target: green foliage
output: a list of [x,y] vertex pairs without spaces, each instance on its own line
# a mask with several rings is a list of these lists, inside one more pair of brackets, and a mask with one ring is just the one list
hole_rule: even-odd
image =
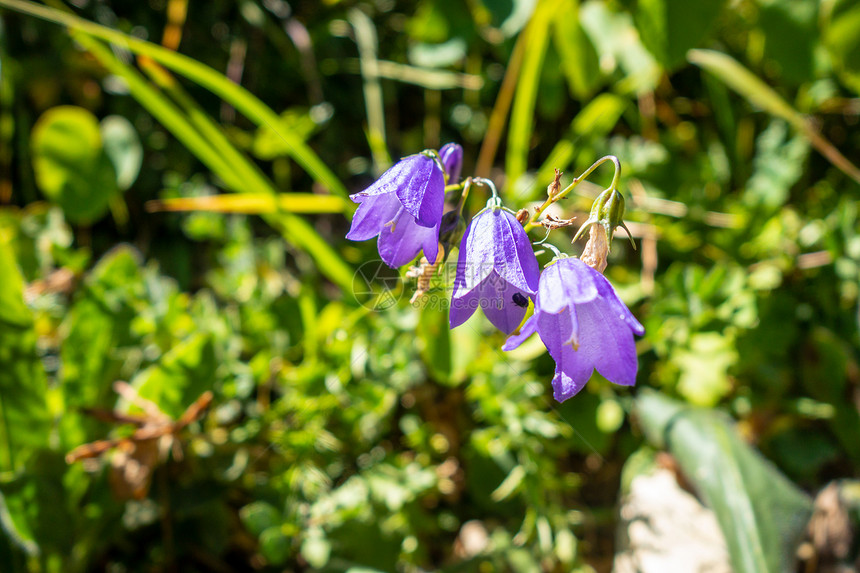
[[119,191],[116,172],[109,156],[104,147],[97,119],[88,110],[70,106],[52,108],[43,115],[33,129],[32,137],[33,167],[38,185],[44,194],[62,207],[67,218],[73,222],[90,223],[97,220],[106,213],[111,197]]
[[[156,3],[61,3],[0,0],[0,545],[0,572],[101,570],[586,571],[607,569],[612,557],[622,470],[654,462],[648,446],[668,450],[723,528],[736,571],[790,571],[814,492],[859,471],[860,263],[857,109],[860,20],[857,1],[765,1],[434,0],[291,3],[253,1],[190,3],[177,49],[159,45],[167,15]],[[559,405],[551,399],[552,361],[536,338],[509,354],[481,313],[451,332],[447,307],[456,249],[417,305],[408,304],[417,284],[402,269],[376,278],[361,273],[376,260],[375,245],[344,240],[353,206],[346,195],[363,190],[389,160],[449,141],[464,144],[466,174],[482,167],[512,209],[540,199],[559,168],[566,181],[609,152],[622,160],[620,186],[637,251],[616,240],[606,274],[647,330],[639,341],[639,388],[616,388],[597,375],[577,397]],[[111,416],[179,419],[206,390],[214,394],[210,411],[179,429],[177,442],[163,439],[151,467],[129,439],[136,427],[107,421]],[[601,169],[553,214],[581,222],[610,175]],[[100,457],[68,463],[63,456],[81,445],[108,439],[116,446]],[[148,470],[142,500],[122,497],[141,464]],[[574,255],[572,228],[553,231],[547,241]],[[473,214],[487,200],[475,190],[465,206]]]

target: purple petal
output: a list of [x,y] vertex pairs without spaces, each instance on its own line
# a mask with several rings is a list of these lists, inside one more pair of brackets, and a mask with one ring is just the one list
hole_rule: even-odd
[[553,391],[554,398],[559,402],[563,402],[577,394],[585,386],[591,375],[592,371],[591,367],[587,367],[587,374],[585,374],[586,369],[581,368],[581,365],[576,363],[576,358],[566,354],[560,365],[557,361],[554,377],[552,381]]
[[624,320],[615,314],[611,305],[603,299],[598,299],[592,302],[576,306],[576,313],[579,324],[580,345],[576,353],[582,356],[577,357],[595,367],[602,376],[614,383],[629,386],[635,384],[638,362],[632,333]]
[[629,328],[636,334],[640,336],[644,335],[644,328],[627,307],[618,297],[610,282],[600,274],[600,279],[595,281],[597,285],[599,296],[609,304],[611,309],[611,313],[624,321]]
[[593,273],[603,278],[602,276],[580,260],[573,258],[562,258],[545,269],[541,275],[538,296],[541,309],[551,313],[557,313],[566,307],[594,300],[599,295]]
[[505,210],[500,209],[488,212],[493,218],[494,226],[492,239],[495,249],[494,268],[505,280],[532,295],[536,293],[539,283],[539,266],[528,238],[523,228],[513,215]]
[[359,202],[360,198],[376,196],[377,195],[395,193],[399,188],[404,186],[411,177],[412,165],[410,160],[415,156],[410,156],[398,162],[387,170],[372,184],[362,192],[349,196],[355,202]]
[[454,286],[454,298],[462,297],[466,291],[471,291],[477,288],[493,270],[492,257],[492,243],[486,239],[486,232],[487,220],[480,215],[473,218],[466,230],[460,244],[456,275]]
[[463,156],[463,149],[459,144],[453,143],[448,143],[439,150],[439,155],[447,176],[447,183],[458,183],[461,171]]
[[394,219],[394,224],[386,227],[379,233],[378,248],[380,256],[385,263],[395,269],[415,259],[425,244],[438,243],[438,228],[428,228],[418,225],[413,218],[405,209],[401,209]]
[[482,309],[485,315],[494,326],[506,334],[513,332],[523,320],[527,309],[519,306],[513,302],[515,293],[527,298],[529,293],[509,283],[494,272],[487,277],[478,290]]
[[400,183],[395,190],[396,195],[407,212],[413,216],[418,224],[425,227],[436,227],[440,224],[444,205],[444,190],[445,184],[443,171],[434,159],[422,154],[416,154],[403,159],[396,165],[404,165],[398,173],[398,179]]
[[462,324],[472,316],[479,305],[479,296],[477,291],[465,291],[461,297],[457,298],[456,295],[452,298],[449,316],[449,324],[452,329]]
[[533,315],[526,320],[519,332],[507,338],[501,350],[509,351],[518,347],[528,338],[535,333],[537,326],[537,315]]
[[537,302],[535,313],[537,317],[537,330],[544,344],[554,359],[561,356],[563,347],[573,348],[574,344],[578,344],[579,334],[579,326],[576,313],[571,308],[559,313],[550,313],[543,311]]
[[353,201],[359,202],[359,206],[353,218],[350,230],[346,235],[347,239],[358,241],[366,240],[376,236],[383,230],[384,226],[394,218],[401,207],[400,203],[394,193],[366,196],[359,194],[351,195]]

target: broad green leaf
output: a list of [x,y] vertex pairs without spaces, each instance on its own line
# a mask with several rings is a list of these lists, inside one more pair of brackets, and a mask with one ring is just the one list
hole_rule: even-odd
[[684,0],[639,0],[634,17],[642,42],[663,66],[671,71],[684,61],[688,50],[704,43],[715,24],[724,4],[724,0],[701,0],[697,2],[691,2]]
[[100,128],[104,149],[115,169],[117,178],[117,184],[120,190],[127,190],[136,180],[143,162],[143,149],[136,131],[130,121],[123,116],[111,115],[102,120]]
[[104,150],[98,121],[87,109],[71,106],[59,106],[44,113],[33,128],[31,144],[33,155],[33,166],[38,186],[49,199],[61,206],[66,216],[70,221],[87,224],[100,219],[107,211],[110,199],[119,191],[116,174],[110,159]]
[[717,411],[691,407],[651,391],[642,391],[636,399],[635,412],[649,442],[656,447],[668,449],[679,463],[684,474],[694,485],[706,504],[715,512],[725,537],[734,569],[738,573],[754,573],[787,571],[793,568],[796,549],[805,532],[812,507],[811,500],[772,465],[743,441],[728,418]]

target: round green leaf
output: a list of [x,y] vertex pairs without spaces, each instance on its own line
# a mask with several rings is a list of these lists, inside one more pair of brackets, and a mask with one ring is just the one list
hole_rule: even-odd
[[139,173],[143,158],[143,150],[137,133],[130,121],[124,117],[116,115],[112,115],[103,119],[101,123],[101,134],[105,151],[115,168],[117,183],[120,190],[126,190],[133,184]]
[[100,218],[106,213],[111,196],[118,192],[115,170],[104,150],[98,122],[95,116],[85,109],[73,106],[60,106],[45,112],[36,123],[32,133],[33,164],[37,184],[48,199],[60,205],[69,221],[81,223],[90,223]]

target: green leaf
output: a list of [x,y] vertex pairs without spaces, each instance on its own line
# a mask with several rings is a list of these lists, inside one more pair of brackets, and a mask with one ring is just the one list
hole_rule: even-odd
[[819,39],[818,34],[819,2],[815,0],[794,0],[788,1],[772,0],[764,3],[760,10],[759,19],[761,29],[765,36],[765,56],[778,66],[781,77],[797,84],[814,80],[814,52]]
[[536,9],[524,33],[526,37],[525,53],[515,93],[515,97],[511,112],[506,159],[506,175],[509,181],[515,183],[524,174],[528,163],[528,155],[533,135],[534,114],[539,84],[554,14],[552,2],[543,2]]
[[31,143],[35,176],[38,186],[49,199],[61,206],[67,218],[72,222],[91,223],[99,219],[107,212],[110,198],[118,192],[117,179],[113,166],[103,147],[98,121],[90,112],[82,108],[71,106],[60,106],[45,112],[33,128]]
[[598,56],[595,48],[580,24],[578,0],[563,0],[558,7],[557,16],[554,20],[552,28],[553,36],[553,43],[560,56],[561,62],[561,68],[567,80],[570,93],[579,100],[583,100],[591,96],[603,81],[599,66]]
[[811,500],[765,459],[742,440],[729,419],[717,411],[690,407],[646,389],[636,398],[635,411],[649,441],[656,447],[668,449],[677,460],[686,477],[692,482],[705,502],[715,513],[725,537],[734,569],[738,573],[758,573],[768,571],[787,571],[792,569],[798,544],[803,537],[812,507]]
[[279,512],[270,504],[264,501],[256,501],[245,506],[240,510],[239,514],[243,524],[248,531],[254,535],[260,535],[265,530],[277,525],[282,521]]
[[37,352],[37,335],[33,328],[33,319],[23,301],[23,281],[9,242],[0,235],[0,318],[6,324],[0,324],[0,424],[0,471],[18,471],[34,451],[47,446],[50,428],[50,416],[46,399],[47,387],[45,374]]
[[695,2],[684,0],[639,0],[634,17],[642,42],[663,66],[671,71],[684,61],[688,50],[702,44],[706,40],[716,21],[724,5],[724,0],[702,0]]
[[622,93],[634,93],[639,94],[654,90],[662,74],[661,67],[650,52],[644,46],[629,14],[625,12],[612,12],[609,3],[592,1],[584,3],[580,10],[580,18],[583,28],[591,40],[597,51],[602,71],[607,74],[612,73],[618,66],[624,73],[624,79],[615,84],[615,91]]
[[835,166],[860,184],[860,170],[819,133],[816,127],[805,117],[793,108],[777,93],[759,78],[730,56],[713,50],[691,50],[688,54],[688,60],[706,70],[750,102],[770,114],[784,119],[804,135],[817,150]]
[[827,12],[823,29],[823,37],[824,43],[832,59],[835,68],[846,85],[852,89],[855,93],[860,94],[860,35],[857,31],[860,27],[860,3],[856,0],[838,0],[829,4],[830,8]]
[[140,396],[154,402],[167,414],[175,419],[205,391],[211,388],[215,377],[216,359],[211,337],[206,334],[199,333],[193,335],[169,351],[158,364],[143,371],[132,380],[132,386],[136,388]]
[[6,326],[25,328],[32,326],[33,320],[32,315],[24,301],[24,280],[17,263],[15,254],[8,234],[0,227],[0,278],[0,321]]
[[282,128],[275,112],[247,90],[208,66],[179,53],[88,21],[68,13],[23,0],[0,0],[0,5],[24,13],[77,30],[84,34],[110,42],[124,49],[147,56],[164,66],[218,95],[259,126],[267,126],[278,134],[289,148],[291,156],[317,181],[336,194],[347,195],[346,189],[323,161],[295,134]]
[[689,349],[677,349],[670,360],[679,367],[681,374],[678,384],[678,392],[691,403],[702,406],[713,406],[731,390],[727,372],[729,367],[737,362],[737,353],[734,349],[734,341],[728,336],[713,331],[703,333],[695,333],[690,337]]
[[291,541],[279,527],[270,527],[263,531],[260,536],[260,551],[270,564],[276,565],[284,563],[289,557],[291,553]]
[[120,115],[111,115],[102,120],[100,128],[105,151],[115,168],[117,179],[117,184],[120,190],[127,190],[137,178],[143,161],[143,149],[136,131],[130,121]]

